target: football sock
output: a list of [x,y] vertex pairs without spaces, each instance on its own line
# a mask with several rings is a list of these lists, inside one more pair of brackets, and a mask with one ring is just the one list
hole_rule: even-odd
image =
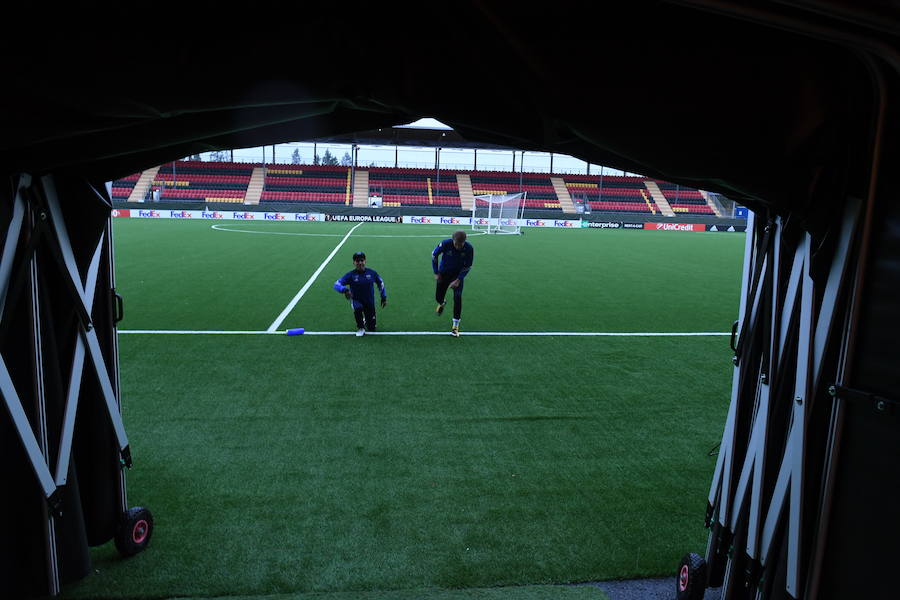
[[452,323],[454,327],[458,327],[460,319],[454,319],[456,318],[452,319]]

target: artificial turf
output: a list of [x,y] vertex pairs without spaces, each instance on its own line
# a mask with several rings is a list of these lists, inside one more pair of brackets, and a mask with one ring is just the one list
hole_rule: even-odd
[[[129,476],[130,503],[148,506],[157,518],[151,548],[130,560],[119,560],[110,544],[93,551],[97,574],[66,590],[66,597],[141,598],[329,594],[323,598],[357,597],[542,598],[545,585],[669,574],[684,551],[702,549],[705,498],[715,459],[708,452],[719,439],[731,383],[728,337],[466,337],[444,336],[120,335],[122,397],[136,466]],[[475,237],[476,263],[465,290],[464,331],[725,331],[736,313],[742,235],[530,230],[525,237]],[[208,223],[122,221],[117,221],[117,287],[126,299],[125,329],[265,329],[343,237],[255,235],[210,230]],[[429,227],[365,225],[354,233],[283,325],[323,331],[353,329],[351,312],[330,284],[349,268],[351,252],[363,248],[388,283],[389,307],[378,312],[380,329],[398,331],[445,330],[450,319],[433,317],[433,282],[427,256],[442,232]],[[259,223],[243,229],[346,234],[348,225]],[[596,588],[553,587],[559,597],[599,597]],[[372,235],[429,235],[433,237],[356,237],[367,230]]]
[[191,600],[604,600],[608,597],[596,587],[584,585],[580,586],[524,586],[497,588],[471,588],[464,590],[423,589],[419,590],[394,590],[370,592],[320,592],[255,596],[228,596],[212,598],[195,598]]

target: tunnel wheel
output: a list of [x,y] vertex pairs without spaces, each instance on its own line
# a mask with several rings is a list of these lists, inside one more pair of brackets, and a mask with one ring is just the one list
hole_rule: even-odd
[[676,600],[702,600],[704,596],[706,584],[706,573],[707,569],[705,560],[696,553],[688,553],[681,559],[676,577]]
[[115,543],[118,552],[124,557],[134,556],[145,549],[149,543],[153,529],[153,518],[151,513],[148,509],[141,507],[134,507],[125,512],[116,532]]

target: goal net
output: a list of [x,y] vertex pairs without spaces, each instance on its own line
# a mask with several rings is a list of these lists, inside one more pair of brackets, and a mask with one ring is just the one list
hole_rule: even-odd
[[476,231],[483,231],[489,233],[495,233],[516,234],[520,233],[519,219],[523,218],[526,192],[511,194],[485,194],[475,196],[472,215],[472,229]]

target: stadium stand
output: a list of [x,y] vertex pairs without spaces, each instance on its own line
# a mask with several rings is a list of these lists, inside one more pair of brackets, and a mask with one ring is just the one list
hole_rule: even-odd
[[643,178],[628,176],[618,176],[566,175],[564,179],[568,190],[574,200],[587,201],[592,211],[628,212],[641,213],[654,213],[655,208],[642,192],[644,189]]
[[368,167],[370,195],[382,196],[384,206],[444,206],[457,209],[461,208],[459,193],[456,177],[456,171],[438,171],[431,169],[409,169]]
[[666,199],[675,213],[708,214],[714,214],[714,212],[708,205],[706,201],[698,190],[686,188],[669,183],[657,180],[657,184]]
[[182,161],[175,163],[168,163],[161,166],[152,186],[161,191],[160,201],[168,201],[201,200],[207,202],[229,202],[240,203],[244,201],[253,168],[252,165],[229,163],[215,163],[188,161]]
[[127,201],[135,185],[140,177],[140,173],[136,173],[117,180],[112,183],[112,189],[111,194],[113,200],[122,201]]
[[[381,196],[384,207],[443,207],[459,210],[461,205],[457,174],[469,174],[474,195],[527,192],[525,210],[562,210],[549,174],[487,171],[461,171],[425,169],[369,167],[358,170],[368,172],[369,195]],[[244,202],[254,165],[237,163],[180,161],[161,165],[152,187],[162,190],[160,201]],[[347,204],[353,203],[350,188],[351,170],[345,166],[268,164],[260,203]],[[632,176],[556,175],[564,180],[565,186],[574,201],[587,203],[592,212],[658,214],[659,210],[646,191],[645,178]],[[660,181],[655,181],[675,213],[715,214],[699,191]],[[139,178],[139,173],[113,181],[112,196],[115,201],[126,201]]]
[[498,194],[526,192],[525,209],[556,210],[561,210],[559,200],[553,187],[549,175],[533,173],[495,172],[471,172],[471,177],[473,192],[476,196],[484,194]]
[[266,174],[264,187],[260,200],[261,204],[276,202],[297,202],[317,204],[350,204],[349,186],[350,170],[347,166],[305,165],[286,165],[272,164],[266,166]]

